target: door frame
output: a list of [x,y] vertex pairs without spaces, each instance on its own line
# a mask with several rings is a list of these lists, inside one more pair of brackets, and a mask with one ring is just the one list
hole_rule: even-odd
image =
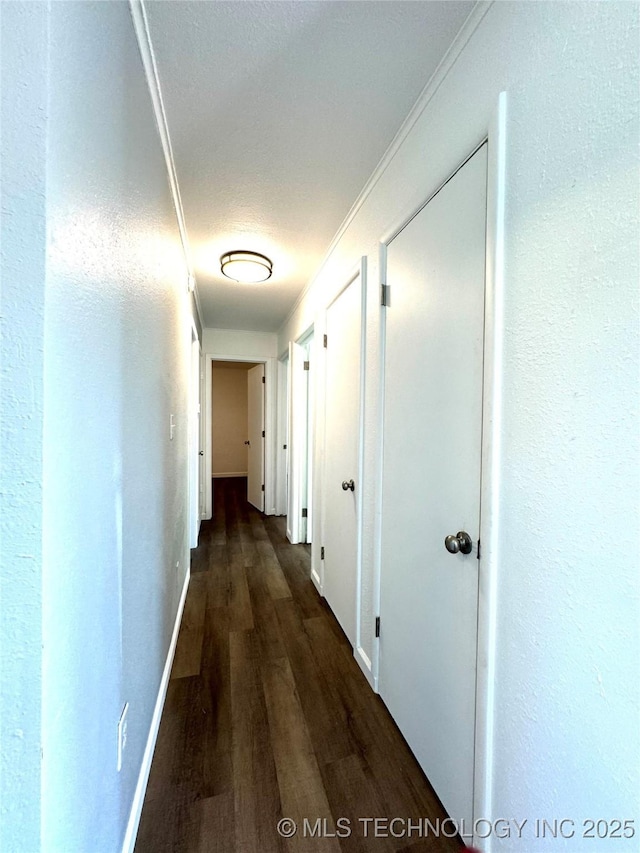
[[202,496],[201,481],[202,467],[200,453],[201,449],[202,431],[201,378],[201,342],[195,322],[191,317],[189,338],[190,342],[189,355],[188,428],[188,454],[189,488],[188,495],[189,517],[189,544],[192,549],[197,547],[202,516],[201,507]]
[[[480,504],[480,525],[481,557],[479,561],[478,630],[476,680],[476,705],[473,783],[473,820],[492,815],[493,741],[496,659],[496,622],[500,519],[500,470],[502,435],[502,415],[504,264],[505,224],[507,95],[502,92],[486,133],[482,139],[426,200],[387,230],[379,242],[380,288],[386,283],[387,247],[398,234],[426,205],[457,171],[487,142],[488,147],[487,178],[487,211],[485,269],[484,344]],[[382,463],[377,470],[376,541],[373,583],[374,587],[374,609],[368,629],[373,633],[375,617],[380,615],[383,476]],[[382,460],[385,377],[386,336],[386,308],[380,305],[379,433],[378,458]],[[374,637],[371,673],[375,692],[379,692],[380,641]],[[487,853],[491,853],[490,839],[477,837],[474,832],[473,845],[482,843]]]
[[360,354],[358,401],[358,455],[356,476],[359,484],[356,499],[356,599],[354,655],[360,666],[370,669],[371,664],[362,644],[362,626],[361,609],[363,534],[363,498],[366,486],[364,459],[366,362],[367,256],[362,256],[344,280],[344,284],[326,305],[322,312],[322,326],[314,336],[315,349],[318,353],[321,347],[325,357],[316,359],[316,364],[323,367],[316,374],[316,407],[315,453],[314,500],[315,509],[312,548],[312,580],[324,598],[324,563],[321,559],[314,561],[314,554],[321,551],[322,544],[325,540],[325,490],[322,485],[326,482],[326,421],[329,407],[326,385],[326,357],[329,350],[321,343],[327,328],[327,318],[329,309],[355,280],[360,277],[361,290],[360,299]]
[[287,515],[288,467],[288,423],[289,401],[288,372],[288,352],[277,360],[277,413],[276,436],[276,483],[275,514],[279,516]]
[[[256,509],[264,513],[266,503],[265,496],[265,467],[266,445],[265,413],[266,407],[266,384],[265,367],[263,363],[259,362],[246,371],[247,389],[247,429],[246,433],[249,443],[247,457],[247,501]],[[260,400],[258,408],[260,417],[258,428],[259,436],[261,443],[261,459],[259,480],[261,485],[260,498],[256,504],[251,498],[255,496],[251,487],[256,485],[254,480],[250,481],[252,471],[251,464],[254,448],[252,442],[254,435],[255,423],[251,419],[253,401],[251,396],[256,392],[249,390],[254,378],[250,376],[255,370],[259,371],[259,377],[258,388]],[[262,502],[262,507],[258,506]]]
[[[314,325],[313,324],[294,342],[290,342],[287,366],[287,418],[288,432],[287,451],[287,520],[286,533],[288,540],[293,544],[312,542],[313,516],[312,512],[313,502],[313,439],[314,433],[313,422],[314,402],[312,398],[313,386],[310,373],[315,370],[315,360],[313,356]],[[295,346],[305,351],[305,359],[310,366],[304,381],[304,406],[294,398],[294,390],[302,385],[302,380],[294,376],[293,372],[296,366],[294,354]],[[304,443],[302,452],[296,441],[297,430],[291,428],[297,415],[303,422]],[[309,513],[305,522],[302,518],[302,511],[305,507]]]
[[264,462],[265,494],[264,511],[265,515],[274,515],[276,511],[275,501],[276,491],[276,428],[277,412],[276,397],[277,359],[273,357],[228,355],[206,352],[204,356],[205,360],[205,396],[204,403],[205,425],[204,467],[209,487],[205,489],[205,504],[204,519],[211,519],[213,511],[211,487],[212,471],[212,362],[216,361],[265,364],[265,429]]

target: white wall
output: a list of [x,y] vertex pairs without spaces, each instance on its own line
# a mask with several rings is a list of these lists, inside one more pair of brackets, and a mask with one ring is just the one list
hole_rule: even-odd
[[[11,473],[22,494],[10,509],[12,523],[24,527],[10,545],[23,558],[10,562],[8,623],[2,623],[3,653],[15,655],[12,668],[3,669],[3,758],[16,764],[2,780],[2,851],[110,853],[121,849],[187,567],[187,400],[189,369],[189,303],[185,267],[159,137],[127,3],[3,4],[3,89],[8,80],[11,110],[2,137],[23,160],[3,160],[3,207],[5,180],[15,181],[10,228],[2,234],[12,280],[6,307],[12,338],[10,389],[14,437],[7,448],[16,456]],[[122,771],[116,772],[116,726],[124,702],[129,702],[129,729]],[[17,702],[5,703],[5,679],[11,678]],[[169,441],[169,414],[176,417],[175,440]]]
[[48,22],[45,4],[1,4],[1,65],[2,185],[0,321],[0,816],[0,849],[6,853],[38,849],[40,832],[41,737],[40,720],[42,621],[42,480],[44,276],[45,268],[45,181]]
[[213,362],[212,401],[212,476],[247,475],[248,447],[244,444],[248,437],[248,384],[247,371],[253,364],[245,365],[241,362],[237,366],[224,362]]
[[[637,488],[640,470],[638,440],[638,135],[638,4],[621,3],[501,3],[492,5],[471,36],[465,31],[458,55],[408,123],[301,302],[279,333],[279,353],[315,320],[317,333],[322,331],[323,311],[361,255],[368,256],[367,366],[366,370],[363,588],[361,608],[367,655],[373,656],[380,470],[380,330],[378,240],[415,210],[486,134],[501,90],[508,94],[504,361],[498,594],[493,763],[484,817],[549,818],[639,818],[640,762],[640,646]],[[637,850],[637,839],[590,842],[582,838],[580,824],[573,840],[493,839],[493,849],[539,853],[545,850]],[[622,530],[628,545],[617,547]]]
[[265,358],[275,358],[277,354],[277,334],[236,330],[204,328],[202,338],[202,350],[212,357],[217,358],[235,357],[260,359]]

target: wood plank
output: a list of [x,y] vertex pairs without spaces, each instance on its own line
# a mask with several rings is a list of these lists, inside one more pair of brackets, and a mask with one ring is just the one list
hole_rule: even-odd
[[276,603],[277,612],[283,638],[297,690],[317,760],[320,765],[350,755],[354,748],[344,716],[337,712],[324,675],[318,666],[309,642],[309,638],[304,629],[304,623],[296,603],[292,600],[281,600]]
[[207,573],[202,572],[191,577],[188,590],[173,663],[171,675],[172,679],[187,677],[199,674],[201,661],[202,647],[204,632],[204,622],[207,599],[208,579]]
[[341,848],[348,853],[368,853],[368,851],[396,851],[397,839],[390,837],[375,837],[371,824],[361,823],[361,818],[380,817],[392,818],[397,815],[387,815],[376,790],[363,770],[361,758],[356,755],[350,755],[332,762],[321,768],[325,788],[333,814],[337,816],[346,818],[350,821],[351,835],[341,841]]
[[[267,707],[272,747],[275,761],[283,816],[295,820],[300,828],[305,818],[315,823],[317,818],[333,820],[316,758],[296,689],[290,665],[287,659],[263,663],[263,681]],[[305,837],[301,832],[288,841],[289,850],[299,853],[310,851],[340,851],[340,845],[336,839],[324,839],[316,837]]]
[[292,545],[287,541],[285,531],[286,519],[267,516],[264,520],[264,525],[289,588],[301,609],[306,619],[327,612],[322,601],[310,579],[310,553],[306,546],[298,545]]
[[205,622],[205,628],[198,696],[194,705],[193,718],[194,724],[189,747],[200,756],[199,768],[200,780],[199,797],[210,797],[233,790],[232,743],[231,683],[229,637],[229,609],[211,607],[208,601]]
[[234,803],[235,819],[235,849],[244,853],[261,853],[266,850],[283,851],[285,846],[276,828],[281,815],[279,792],[260,668],[260,645],[254,632],[233,632],[230,636],[232,703]]
[[226,507],[226,490],[225,485],[222,481],[218,481],[218,486],[213,479],[212,484],[213,497],[212,504],[212,526],[209,537],[212,545],[218,546],[226,544],[227,532]]
[[197,828],[197,840],[192,848],[183,847],[178,849],[187,850],[192,850],[196,853],[228,853],[234,849],[235,837],[234,797],[232,791],[215,796],[199,800],[191,806],[191,832],[195,837]]
[[227,550],[228,572],[230,587],[229,613],[231,631],[252,630],[254,626],[250,597],[245,570],[245,557],[242,545],[242,539],[246,534],[241,532],[241,527],[239,519],[239,510],[235,494],[232,490],[227,497],[226,505],[227,509]]
[[277,554],[265,528],[264,517],[254,511],[250,516],[252,534],[256,545],[256,549],[263,572],[266,578],[269,593],[274,600],[289,599],[293,596],[279,561]]
[[257,543],[257,550],[262,570],[265,575],[270,596],[273,600],[292,599],[292,593],[275,552],[270,542],[265,542],[261,541]]
[[245,570],[250,593],[252,610],[254,618],[255,632],[261,651],[262,660],[276,660],[286,656],[286,651],[283,643],[281,630],[276,611],[275,604],[269,593],[268,582],[261,565],[249,567]]
[[169,682],[165,704],[146,792],[145,804],[158,799],[173,803],[173,800],[189,798],[189,792],[181,789],[177,797],[176,793],[184,781],[180,774],[185,746],[187,709],[194,696],[194,679],[177,679]]

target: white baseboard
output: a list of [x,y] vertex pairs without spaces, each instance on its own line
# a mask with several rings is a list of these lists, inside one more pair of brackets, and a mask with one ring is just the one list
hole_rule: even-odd
[[133,853],[152,762],[154,752],[171,671],[185,602],[190,579],[190,568],[186,573],[171,640],[162,676],[138,779],[133,800],[122,849],[122,853]]
[[362,648],[359,646],[354,649],[354,656],[356,660],[368,681],[373,690],[377,693],[377,685],[374,678],[372,670],[372,665],[371,661]]
[[311,577],[312,581],[318,592],[321,596],[323,595],[322,588],[321,580],[318,574],[314,568],[311,572]]
[[248,477],[248,472],[239,472],[217,473],[213,473],[212,476],[213,479],[220,478],[227,478],[244,477]]

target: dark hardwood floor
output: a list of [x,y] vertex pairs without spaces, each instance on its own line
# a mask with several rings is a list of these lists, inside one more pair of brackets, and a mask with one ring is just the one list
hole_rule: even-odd
[[[135,853],[305,853],[309,851],[387,851],[447,853],[461,849],[460,841],[416,829],[418,819],[445,819],[444,811],[381,700],[372,692],[354,659],[351,648],[331,612],[309,580],[309,548],[286,542],[284,519],[264,516],[247,503],[245,479],[215,480],[214,520],[203,524],[199,547],[192,554],[192,575],[138,835]],[[282,817],[297,821],[298,833],[286,840],[276,828]],[[390,826],[381,821],[377,828],[362,818],[403,819]],[[415,822],[409,836],[406,820]]]

